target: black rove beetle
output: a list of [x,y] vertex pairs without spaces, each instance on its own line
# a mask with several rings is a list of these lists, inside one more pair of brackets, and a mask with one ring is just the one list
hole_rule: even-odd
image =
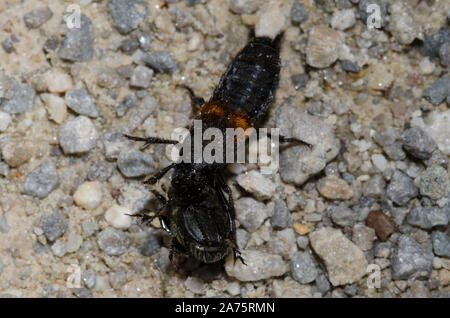
[[[150,223],[155,217],[159,217],[162,227],[173,235],[170,257],[172,261],[175,254],[179,253],[188,254],[205,263],[215,262],[225,257],[231,249],[234,254],[234,260],[239,259],[245,264],[237,247],[235,231],[235,213],[231,190],[225,181],[223,175],[226,163],[186,163],[182,162],[172,164],[164,168],[148,179],[143,183],[154,184],[170,170],[174,169],[170,188],[167,194],[168,199],[160,195],[158,196],[163,205],[154,215],[150,216],[144,211],[135,216],[141,217],[144,223]],[[259,124],[273,99],[279,81],[280,67],[280,42],[283,34],[281,33],[274,39],[266,37],[256,37],[252,29],[247,45],[237,55],[228,67],[214,91],[211,99],[207,102],[197,97],[188,86],[179,85],[189,91],[194,104],[201,106],[196,118],[202,121],[202,130],[212,127],[218,128],[224,132],[226,128],[242,128],[244,131]],[[143,142],[147,145],[152,144],[175,144],[179,142],[154,137],[144,138],[125,135],[129,139]],[[303,142],[299,139],[280,137],[280,142]],[[190,132],[192,137],[193,130],[191,126]]]

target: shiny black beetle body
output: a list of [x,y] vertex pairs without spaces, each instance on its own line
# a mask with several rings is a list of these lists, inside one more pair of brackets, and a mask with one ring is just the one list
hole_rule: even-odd
[[[163,169],[144,182],[153,185],[170,169],[174,169],[170,188],[168,192],[168,200],[163,202],[162,208],[152,217],[142,214],[144,221],[158,216],[164,228],[173,235],[171,256],[178,252],[189,254],[201,261],[207,263],[218,261],[227,255],[233,249],[235,260],[239,258],[243,261],[237,248],[235,234],[235,211],[230,189],[223,179],[223,171],[227,165],[215,163],[209,164],[204,163],[181,163],[173,164]],[[245,130],[259,124],[273,98],[279,81],[280,65],[280,42],[282,34],[273,39],[265,37],[255,37],[252,30],[249,42],[236,56],[223,75],[210,100],[206,102],[194,95],[191,89],[185,86],[189,91],[193,100],[202,106],[196,118],[202,120],[203,128],[214,127],[224,130],[228,128],[241,128]],[[178,142],[156,138],[126,137],[149,144],[157,143],[168,144]]]

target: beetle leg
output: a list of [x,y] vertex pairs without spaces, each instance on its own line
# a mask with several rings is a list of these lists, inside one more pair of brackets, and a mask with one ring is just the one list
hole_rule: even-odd
[[169,255],[169,259],[175,268],[175,270],[178,270],[180,266],[180,256],[186,253],[186,252],[182,245],[177,241],[175,237],[173,237],[171,241],[171,243]]
[[[236,242],[236,232],[234,220],[235,215],[234,204],[230,187],[226,183],[222,175],[219,173],[217,177],[218,181],[218,186],[216,191],[218,191],[220,197],[222,202],[227,206],[227,211],[229,216],[230,226],[231,230],[229,234],[229,238],[227,238],[227,243],[233,249],[234,263],[238,259],[245,265],[247,265],[242,257],[239,249]],[[228,201],[225,200],[222,190],[226,192],[228,196]]]
[[197,112],[199,109],[205,102],[203,98],[196,96],[192,89],[188,86],[184,84],[179,84],[175,85],[179,88],[181,88],[186,89],[189,93],[193,104],[193,108],[194,112]]
[[162,194],[157,191],[153,189],[151,191],[162,204],[165,205],[167,204],[167,199]]
[[237,248],[237,244],[230,239],[227,239],[227,241],[228,245],[232,248],[233,252],[234,261],[234,265],[238,259],[243,263],[241,264],[247,265],[241,255],[241,253],[238,247]]
[[143,181],[144,185],[145,184],[153,185],[154,184],[166,174],[170,169],[174,168],[177,164],[175,163],[172,164],[160,170],[152,176]]
[[144,145],[140,148],[141,150],[144,149],[151,144],[178,144],[179,142],[174,140],[170,140],[156,137],[140,137],[123,134],[123,136],[131,140],[136,141],[144,142]]
[[231,213],[231,215],[234,219],[235,216],[234,209],[234,200],[233,200],[231,188],[230,188],[224,179],[223,175],[220,172],[217,176],[218,181],[220,188],[224,191],[225,191],[228,196],[228,207]]
[[[308,147],[311,149],[312,149],[313,145],[306,142],[297,138],[291,137],[287,137],[280,135],[279,138],[279,142],[282,143],[299,143]],[[272,137],[270,133],[267,133],[267,137],[270,138]]]
[[152,222],[156,217],[160,217],[165,209],[169,204],[167,201],[167,203],[160,207],[154,215],[147,214],[152,212],[148,210],[143,210],[138,213],[134,214],[125,214],[128,215],[128,216],[140,218],[141,221],[144,225],[149,226],[150,226]]

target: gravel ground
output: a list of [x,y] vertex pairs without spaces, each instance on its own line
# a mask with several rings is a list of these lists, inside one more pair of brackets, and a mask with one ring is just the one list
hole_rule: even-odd
[[[450,2],[443,0],[269,0],[73,0],[8,0],[0,2],[0,295],[7,297],[406,297],[450,297],[450,190],[448,158],[450,154],[450,27]],[[280,127],[282,135],[300,137],[314,147],[288,146],[280,154],[280,170],[272,175],[261,175],[257,165],[230,165],[228,179],[237,207],[237,240],[248,266],[233,262],[231,256],[224,262],[205,266],[190,258],[176,271],[168,260],[169,239],[156,220],[150,228],[125,215],[156,206],[155,196],[140,182],[143,177],[168,164],[163,146],[152,146],[143,151],[121,136],[125,132],[137,135],[169,137],[174,128],[188,126],[193,116],[187,92],[174,87],[179,82],[190,86],[207,100],[230,60],[246,43],[249,28],[255,24],[257,33],[271,35],[285,28],[282,44],[282,68],[280,86],[264,127]],[[367,8],[372,2],[379,6],[382,20],[379,29],[367,29]],[[77,4],[81,11],[79,28],[68,29],[72,14],[65,15],[70,4]],[[167,186],[170,175],[159,183]]]

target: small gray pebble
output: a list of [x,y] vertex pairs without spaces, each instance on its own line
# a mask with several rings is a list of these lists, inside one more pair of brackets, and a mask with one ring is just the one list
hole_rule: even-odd
[[[186,0],[186,4],[189,8],[190,7],[200,4],[204,3],[208,0]],[[170,0],[172,1],[174,0]]]
[[135,68],[133,65],[122,65],[116,69],[117,73],[125,79],[127,79],[131,78],[133,72]]
[[119,48],[126,54],[131,55],[139,48],[139,41],[135,37],[131,37],[123,40],[122,41]]
[[112,287],[117,290],[118,289],[119,289],[126,283],[127,279],[126,271],[122,268],[120,268],[120,269],[112,271],[109,274],[109,281]]
[[131,145],[131,141],[123,136],[126,132],[124,129],[115,129],[107,131],[103,136],[102,139],[102,149],[105,156],[107,160],[112,161],[117,159],[121,151]]
[[243,197],[235,202],[236,210],[236,217],[239,221],[242,226],[250,233],[254,232],[262,225],[264,221],[267,217],[269,213],[266,205],[249,197]]
[[390,254],[391,250],[391,243],[389,242],[380,242],[376,244],[374,250],[374,256],[380,258],[388,258]]
[[298,2],[294,2],[292,7],[291,10],[291,20],[293,24],[300,24],[304,22],[308,19],[308,14],[306,10],[302,5],[302,4]]
[[439,52],[441,63],[442,65],[446,66],[450,66],[450,42],[446,42],[448,43],[445,43],[440,47]]
[[107,180],[112,174],[113,169],[112,165],[109,164],[104,162],[97,162],[90,167],[88,171],[87,178],[92,181],[97,180],[103,182]]
[[364,197],[377,198],[382,198],[384,195],[386,187],[386,183],[382,175],[376,175],[372,176],[369,180],[364,183],[362,188],[363,192]]
[[7,38],[3,40],[1,44],[5,52],[9,54],[13,52],[14,50],[14,46],[12,42],[9,38]]
[[431,236],[432,240],[434,253],[439,256],[450,258],[450,237],[444,232],[434,231]]
[[291,76],[291,80],[294,87],[297,91],[298,90],[306,87],[309,80],[309,75],[307,74],[295,74]]
[[448,166],[448,159],[446,155],[442,153],[443,152],[438,149],[436,149],[432,154],[430,158],[424,161],[425,165],[430,166],[435,165],[439,165],[445,168],[446,167]]
[[328,164],[327,165],[325,169],[325,175],[328,176],[335,176],[339,177],[340,175],[338,166],[337,162],[332,162]]
[[132,178],[151,174],[154,170],[154,162],[152,157],[145,153],[137,150],[133,148],[126,148],[121,151],[117,159],[117,164],[120,171],[125,177]]
[[46,41],[44,44],[43,49],[48,52],[51,51],[55,51],[58,47],[60,43],[60,42],[59,38],[55,35],[51,35]]
[[450,97],[450,75],[446,74],[440,78],[435,81],[432,85],[424,90],[423,95],[423,96],[431,101],[434,105],[438,105],[446,100],[449,95]]
[[130,244],[130,240],[127,233],[124,232],[111,227],[108,227],[102,231],[97,234],[97,242],[101,250],[102,250],[108,255],[113,256],[117,256],[122,254],[126,252]]
[[138,27],[139,24],[144,21],[148,14],[149,10],[146,3],[144,1],[136,0],[108,0],[108,11],[113,20],[113,23],[116,29],[122,34],[127,34]]
[[311,255],[307,252],[297,252],[292,258],[290,266],[291,272],[292,277],[297,281],[302,284],[306,284],[311,282],[315,280],[318,274],[317,268],[315,263]]
[[95,286],[96,282],[96,275],[94,271],[95,270],[89,269],[82,273],[82,277],[81,278],[83,282],[87,288],[91,289]]
[[397,161],[401,161],[405,159],[406,158],[406,154],[403,150],[402,145],[403,145],[401,141],[397,141],[389,145],[383,146],[383,150],[390,159]]
[[397,243],[397,247],[391,258],[392,270],[392,278],[395,280],[402,280],[410,278],[413,274],[424,272],[428,274],[431,272],[434,255],[430,248],[421,245],[407,235],[401,235]]
[[120,195],[117,197],[117,201],[120,206],[128,208],[131,212],[131,214],[137,213],[151,206],[154,195],[149,191],[147,186],[141,183],[132,182],[130,183],[126,183],[121,189]]
[[140,48],[144,51],[148,51],[150,48],[152,40],[153,42],[153,37],[151,34],[143,32],[138,32],[136,35]]
[[442,45],[446,43],[450,42],[450,27],[442,27],[440,30],[433,34],[425,34],[423,42],[421,49],[421,52],[423,55],[435,58],[439,58],[439,51]]
[[353,284],[349,285],[346,285],[344,288],[344,293],[350,296],[354,296],[356,295],[358,290],[357,291],[357,287]]
[[44,232],[46,238],[50,241],[54,241],[58,238],[62,236],[65,232],[68,226],[68,219],[64,216],[62,214],[58,209],[51,214],[42,216],[40,220],[40,226]]
[[92,59],[94,55],[94,44],[95,38],[93,25],[90,19],[86,15],[82,13],[80,17],[80,28],[69,28],[58,50],[58,55],[61,59],[66,60],[73,62],[86,62]]
[[136,95],[134,94],[130,94],[126,96],[123,101],[115,106],[115,110],[118,117],[121,117],[125,115],[128,111],[130,109],[137,106],[138,105],[138,101]]
[[406,205],[411,199],[418,196],[418,190],[414,183],[415,181],[402,172],[396,169],[393,175],[387,188],[387,197],[392,200],[396,204],[402,206]]
[[144,88],[145,89],[149,87],[151,79],[152,79],[154,72],[153,70],[144,66],[140,65],[138,65],[135,69],[130,79],[130,85],[134,87],[140,88]]
[[250,235],[246,230],[239,228],[236,231],[236,242],[240,250],[244,250],[250,238]]
[[77,116],[76,118],[72,118],[65,121],[59,128],[58,132],[59,142],[65,154],[73,154],[84,153],[89,151],[95,147],[97,142],[98,134],[95,127],[93,122],[87,117],[83,116]]
[[340,64],[343,70],[349,72],[355,73],[359,73],[361,69],[357,63],[349,60],[342,60]]
[[436,226],[446,226],[449,221],[447,215],[446,209],[433,206],[429,207],[424,207],[420,206],[411,210],[408,216],[407,221],[410,225],[417,226],[423,229],[430,229]]
[[59,186],[60,180],[54,162],[49,158],[44,158],[39,166],[29,173],[24,182],[22,187],[23,193],[43,199],[51,192]]
[[82,229],[84,237],[88,237],[94,234],[97,228],[95,223],[94,223],[89,220],[84,220],[81,224]]
[[446,170],[442,166],[436,165],[427,168],[420,176],[419,186],[420,192],[422,196],[426,196],[433,200],[439,200],[447,195],[450,188],[450,183],[448,175]]
[[330,206],[329,211],[331,218],[334,223],[343,227],[347,226],[350,227],[357,221],[358,215],[351,209],[347,207],[343,206]]
[[140,254],[146,256],[150,256],[154,254],[160,250],[161,246],[158,237],[155,235],[151,234],[147,236],[147,237],[140,249]]
[[0,233],[7,234],[10,230],[11,229],[7,221],[6,215],[5,213],[1,213],[0,216]]
[[4,90],[2,95],[7,97],[0,98],[0,110],[12,114],[19,114],[31,111],[34,105],[34,101],[36,94],[35,90],[30,86],[26,84],[21,83],[13,79],[7,79],[4,84],[0,82],[0,86],[3,86],[1,90]]
[[330,289],[330,284],[327,278],[324,274],[320,274],[315,280],[316,286],[319,292],[323,295],[327,293]]
[[34,252],[34,253],[38,254],[49,253],[50,251],[50,247],[47,243],[47,245],[44,245],[37,241],[36,241],[32,243],[32,248]]
[[0,259],[0,276],[2,274],[3,268],[4,267],[3,262],[1,256]]
[[73,295],[74,295],[79,298],[92,298],[93,296],[92,292],[89,289],[85,288],[74,288],[72,291]]
[[72,89],[67,91],[65,95],[65,99],[67,106],[77,114],[95,118],[99,116],[99,113],[97,109],[93,99],[85,89]]
[[252,14],[256,12],[259,8],[261,4],[261,2],[257,0],[231,0],[229,6],[230,11],[237,14]]
[[437,146],[433,139],[423,130],[419,127],[413,127],[406,130],[403,134],[403,148],[410,154],[415,157],[419,159],[429,159],[434,151],[437,149]]
[[350,174],[352,173],[344,172],[342,175],[342,179],[346,181],[349,184],[351,184],[355,179],[354,175]]
[[383,129],[379,131],[377,131],[373,138],[377,144],[384,147],[385,146],[391,145],[397,140],[401,138],[401,137],[400,133],[398,129],[393,127],[394,126],[388,126]]
[[32,10],[26,13],[23,18],[25,23],[26,27],[30,29],[38,28],[52,18],[53,14],[52,10],[47,6],[45,7],[44,7]]
[[177,66],[176,67],[176,62],[171,52],[167,51],[156,51],[148,54],[146,54],[142,57],[142,61],[157,72],[166,72],[170,73],[176,70]]
[[301,249],[303,250],[307,248],[306,247],[309,245],[309,240],[307,236],[299,236],[296,241],[297,242],[297,246]]
[[274,229],[283,229],[287,227],[292,225],[292,219],[290,213],[290,212],[287,207],[285,202],[282,200],[279,199],[275,200],[274,205],[273,214],[271,218],[271,224]]

